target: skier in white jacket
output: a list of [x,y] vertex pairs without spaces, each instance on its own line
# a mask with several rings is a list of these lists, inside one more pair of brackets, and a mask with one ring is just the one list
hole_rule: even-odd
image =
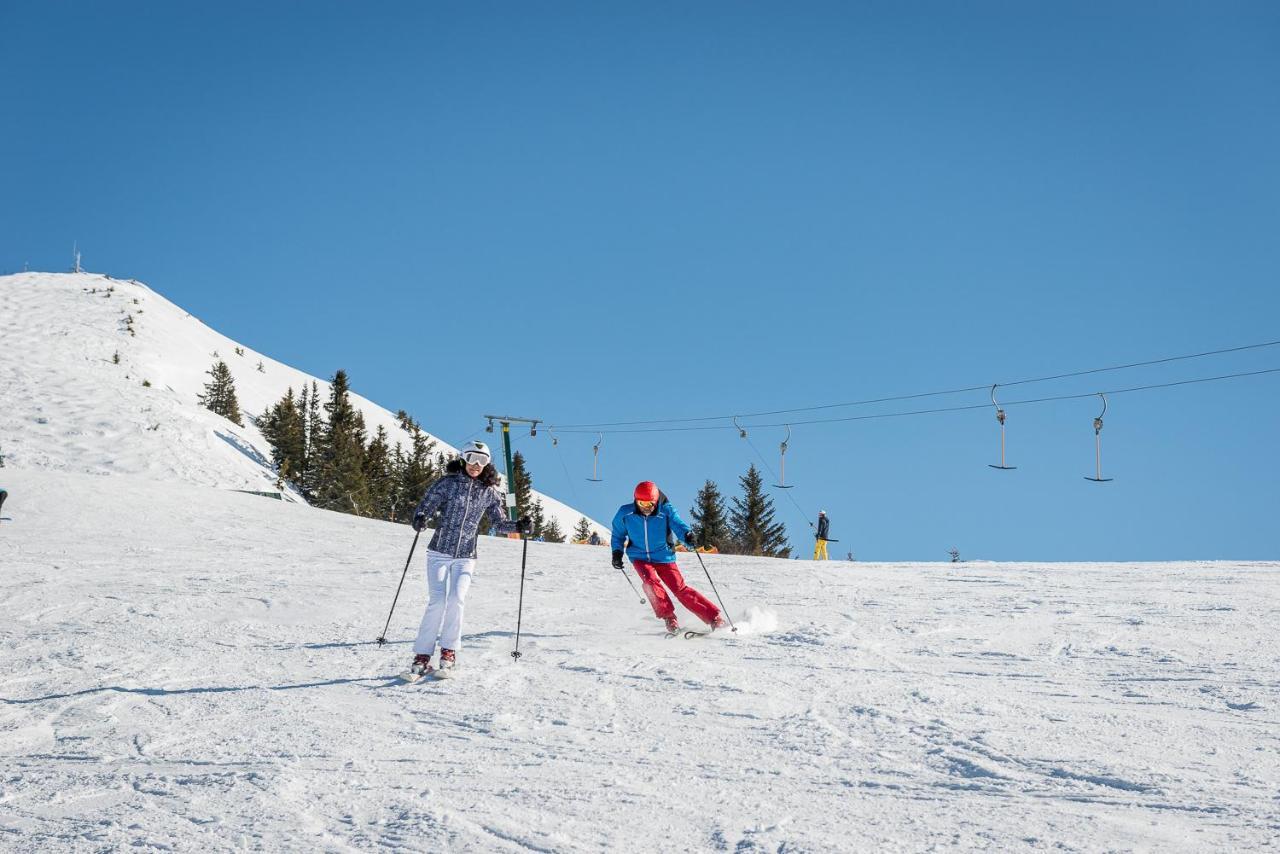
[[[415,510],[413,526],[416,531],[424,530],[431,516],[440,511],[441,520],[428,547],[426,572],[429,591],[429,600],[414,646],[415,658],[405,677],[413,682],[433,672],[444,677],[456,664],[456,651],[460,648],[464,605],[476,564],[476,543],[481,520],[486,514],[498,533],[528,532],[531,523],[526,517],[512,523],[505,514],[505,498],[498,487],[498,475],[487,446],[477,440],[462,449],[462,459],[449,462],[446,475],[429,487]],[[438,643],[440,647],[439,669],[433,668],[430,662]]]

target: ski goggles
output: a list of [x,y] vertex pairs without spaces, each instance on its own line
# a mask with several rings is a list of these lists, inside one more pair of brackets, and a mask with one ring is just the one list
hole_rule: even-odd
[[646,510],[651,509],[656,506],[656,501],[650,501],[636,500],[636,504],[640,509],[644,509]]
[[486,465],[490,462],[490,457],[482,452],[476,451],[471,451],[464,453],[463,458],[467,465],[477,465],[482,467]]

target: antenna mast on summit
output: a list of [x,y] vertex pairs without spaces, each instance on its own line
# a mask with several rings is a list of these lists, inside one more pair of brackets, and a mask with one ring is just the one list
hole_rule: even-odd
[[83,271],[81,264],[81,254],[78,249],[78,244],[73,241],[73,252],[74,262],[73,273],[82,273]]

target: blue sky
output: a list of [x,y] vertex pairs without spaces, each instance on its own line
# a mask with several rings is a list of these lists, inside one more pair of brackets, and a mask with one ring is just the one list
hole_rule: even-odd
[[[360,392],[454,442],[474,433],[488,412],[579,424],[775,410],[995,383],[1280,339],[1280,8],[1272,3],[594,3],[192,4],[13,2],[1,6],[0,271],[67,268],[74,239],[91,270],[139,278],[225,334],[322,377],[344,367]],[[1103,432],[1105,484],[1090,484],[1097,398],[1008,407],[1010,472],[998,472],[999,428],[990,410],[794,427],[777,510],[802,551],[810,549],[806,519],[826,508],[843,553],[867,560],[944,559],[950,547],[975,560],[1279,558],[1280,374],[1265,377],[1113,396]],[[592,432],[521,439],[538,487],[607,520],[638,479],[656,479],[684,511],[707,477],[731,494],[755,452],[732,430],[606,434],[602,483],[590,483]],[[1089,392],[1280,366],[1280,346],[1007,390],[1007,400]],[[783,427],[760,427],[749,436],[774,468]],[[909,402],[820,411],[827,418],[925,407]],[[945,407],[990,402],[981,391],[921,402]]]

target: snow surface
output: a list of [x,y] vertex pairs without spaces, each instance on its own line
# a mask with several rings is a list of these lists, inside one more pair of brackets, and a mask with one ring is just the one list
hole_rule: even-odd
[[[270,446],[247,417],[260,414],[292,388],[297,396],[315,380],[326,401],[330,383],[292,368],[220,334],[141,283],[97,274],[23,273],[0,277],[0,450],[6,466],[108,474],[136,474],[155,479],[246,490],[276,491],[276,475],[270,466]],[[246,427],[240,427],[198,405],[211,367],[220,358],[231,368]],[[412,437],[400,427],[394,413],[354,393],[351,403],[362,412],[371,438],[379,425],[386,429],[392,447],[398,441],[408,450]],[[545,514],[570,533],[584,514],[542,493],[535,493],[543,502]],[[439,452],[457,450],[428,432]],[[429,413],[411,413],[427,426]],[[595,529],[606,535],[608,529],[594,522]],[[133,335],[125,320],[132,315]]]
[[[413,537],[404,527],[178,481],[54,471],[0,469],[11,496],[0,522],[0,849],[11,851],[201,850],[414,851],[1246,851],[1280,843],[1279,563],[855,565],[712,556],[706,562],[741,631],[692,641],[667,640],[600,547],[529,543],[520,661],[512,661],[522,544],[482,537],[457,679],[398,685],[426,596],[419,551],[382,648],[377,645]],[[688,581],[711,592],[693,554],[679,556]]]

